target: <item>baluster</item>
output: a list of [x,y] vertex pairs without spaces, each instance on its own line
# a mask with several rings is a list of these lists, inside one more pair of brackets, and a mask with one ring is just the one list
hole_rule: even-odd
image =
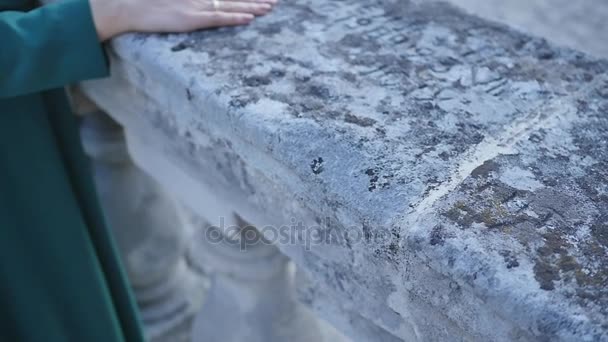
[[[194,320],[192,335],[192,342],[214,341],[231,342],[279,342],[288,341],[292,342],[329,341],[334,342],[345,341],[344,337],[326,324],[317,320],[309,309],[297,301],[294,282],[295,274],[294,264],[274,246],[263,241],[257,230],[235,215],[235,221],[239,229],[223,229],[211,226],[199,231],[194,239],[190,253],[193,261],[197,266],[211,273],[211,285],[201,311]],[[225,235],[227,231],[238,234]]]
[[98,111],[84,117],[81,132],[85,150],[92,160],[94,177],[101,203],[109,226],[112,231],[136,297],[148,337],[153,340],[163,340],[181,326],[186,325],[198,308],[204,292],[204,280],[190,271],[186,265],[184,255],[186,238],[185,223],[181,216],[176,204],[154,180],[134,164],[129,156],[123,129],[105,113]]

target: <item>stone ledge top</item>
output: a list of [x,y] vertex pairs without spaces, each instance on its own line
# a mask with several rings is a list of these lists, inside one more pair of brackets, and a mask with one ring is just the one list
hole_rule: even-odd
[[[608,61],[597,60],[465,14],[443,3],[412,4],[406,1],[342,1],[300,0],[281,3],[274,13],[245,28],[228,28],[182,35],[128,35],[113,42],[113,56],[124,64],[125,78],[157,107],[150,106],[151,121],[174,139],[183,139],[195,146],[206,145],[204,136],[238,136],[301,183],[283,185],[320,217],[338,218],[340,226],[360,225],[372,229],[389,229],[402,240],[397,244],[366,242],[363,247],[349,246],[355,253],[372,254],[399,267],[415,255],[437,271],[469,286],[476,295],[494,306],[497,313],[522,325],[521,329],[534,336],[589,339],[608,338]],[[278,183],[283,175],[270,165],[253,166]],[[245,184],[243,193],[254,194],[255,184]]]

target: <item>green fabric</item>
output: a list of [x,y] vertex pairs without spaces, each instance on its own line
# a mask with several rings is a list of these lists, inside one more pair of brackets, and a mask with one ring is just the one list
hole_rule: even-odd
[[106,76],[108,72],[107,63],[95,31],[88,0],[66,0],[26,12],[17,12],[32,8],[28,0],[0,0],[0,341],[21,342],[37,341],[112,342],[117,341],[138,342],[144,340],[135,304],[113,242],[100,211],[88,164],[80,143],[75,116],[71,114],[63,90],[58,87],[80,80]]

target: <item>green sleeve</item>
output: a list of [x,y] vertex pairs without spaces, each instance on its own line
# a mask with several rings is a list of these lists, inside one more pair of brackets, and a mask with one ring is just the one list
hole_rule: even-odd
[[62,0],[28,12],[6,11],[0,12],[0,98],[17,96],[59,87],[82,80],[106,76],[108,72],[107,61],[97,35],[88,0]]

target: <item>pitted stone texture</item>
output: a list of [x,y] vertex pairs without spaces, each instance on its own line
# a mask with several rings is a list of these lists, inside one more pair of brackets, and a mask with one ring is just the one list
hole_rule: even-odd
[[[278,246],[311,275],[311,287],[328,294],[344,307],[336,311],[351,312],[402,340],[532,340],[540,337],[567,340],[604,338],[607,315],[600,308],[607,295],[599,287],[606,264],[602,221],[601,180],[600,167],[608,158],[598,150],[604,140],[607,64],[464,14],[444,4],[430,3],[415,5],[402,1],[296,1],[282,3],[274,13],[245,28],[231,28],[185,35],[127,36],[113,42],[113,79],[85,85],[88,94],[127,127],[127,133],[156,148],[158,155],[197,181],[206,184],[237,206],[254,205],[268,220],[246,217],[257,226],[293,224],[292,219],[321,227],[337,237],[307,249],[303,240]],[[564,212],[566,220],[542,221],[549,208]],[[530,213],[516,214],[517,205],[528,203]],[[579,231],[570,225],[580,221],[590,226]],[[599,131],[595,136],[575,127],[589,127]],[[578,234],[589,239],[584,244],[571,240]],[[182,186],[172,178],[166,176],[168,187]],[[545,190],[550,179],[560,180],[553,189]],[[578,166],[578,173],[568,173],[571,165]],[[507,209],[493,208],[495,200]],[[159,180],[165,176],[150,168]],[[518,189],[512,200],[510,189]],[[587,194],[597,193],[595,202]]]
[[521,138],[509,152],[484,161],[452,192],[434,204],[431,214],[420,216],[408,238],[408,246],[427,259],[431,266],[454,278],[460,279],[490,305],[500,306],[523,324],[529,325],[536,336],[547,339],[599,341],[608,338],[608,246],[606,238],[608,231],[608,173],[608,98],[602,95],[608,84],[606,77],[588,90],[589,96],[575,97],[575,106],[565,108],[561,115],[551,117]]
[[568,0],[511,0],[507,1],[497,0],[448,0],[448,1],[476,14],[486,18],[503,22],[511,26],[551,40],[557,43],[575,48],[604,58],[608,57],[608,44],[598,42],[604,41],[608,30],[608,2],[601,0],[572,1]]
[[[439,3],[410,8],[404,2],[399,12],[373,1],[343,2],[298,1],[281,5],[272,15],[245,29],[226,29],[162,38],[137,36],[141,59],[162,58],[186,80],[180,100],[207,96],[199,88],[214,85],[213,94],[220,104],[229,106],[229,115],[243,125],[248,124],[265,136],[255,145],[270,152],[280,161],[308,180],[324,183],[338,193],[348,186],[350,195],[339,200],[374,215],[376,220],[389,219],[404,203],[417,203],[424,194],[449,176],[450,168],[468,148],[502,133],[507,126],[555,98],[576,89],[594,78],[599,65],[571,52],[555,50],[542,40],[532,39],[464,15]],[[183,117],[168,121],[179,130],[193,130],[191,125],[182,127]],[[318,174],[309,166],[321,157],[324,161],[323,172]],[[369,208],[368,201],[377,201],[378,197],[391,198],[376,209]],[[337,154],[334,146],[324,144],[328,139],[342,143],[344,150]],[[280,143],[283,136],[290,138],[290,144]]]

